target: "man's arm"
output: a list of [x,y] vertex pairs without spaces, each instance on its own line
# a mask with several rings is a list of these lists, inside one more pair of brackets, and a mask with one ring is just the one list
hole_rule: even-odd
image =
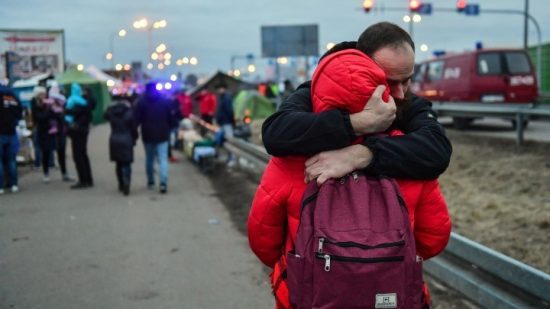
[[397,119],[394,127],[407,133],[403,136],[383,137],[370,136],[365,139],[364,145],[354,145],[337,150],[322,152],[306,160],[305,180],[310,181],[314,179],[320,184],[328,179],[341,177],[354,170],[363,169],[369,174],[376,175],[384,175],[392,177],[419,179],[434,179],[444,172],[450,161],[452,147],[442,127],[439,123],[429,101],[413,96],[410,104]]
[[452,147],[441,124],[437,120],[437,116],[431,107],[431,103],[425,99],[413,95],[409,106],[398,117],[395,124],[395,128],[401,130],[406,135],[389,137],[366,137],[364,144],[373,152],[373,159],[365,170],[370,174],[381,174],[392,177],[420,179],[434,179],[444,172],[449,165],[452,152]]
[[347,113],[336,110],[330,110],[316,115],[312,111],[310,88],[311,83],[307,82],[303,84],[285,100],[278,111],[266,119],[262,127],[262,137],[264,145],[268,153],[277,156],[300,155],[309,156],[325,150],[337,149],[350,145],[355,137],[354,131]]

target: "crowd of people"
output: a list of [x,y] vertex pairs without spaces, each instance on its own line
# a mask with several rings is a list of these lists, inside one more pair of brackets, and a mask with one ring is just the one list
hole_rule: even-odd
[[[51,169],[55,166],[54,157],[56,157],[62,181],[73,182],[70,189],[86,189],[94,186],[93,170],[88,153],[88,139],[97,103],[89,88],[83,88],[77,83],[71,84],[68,98],[63,93],[63,89],[55,82],[48,85],[35,86],[29,108],[24,107],[11,88],[1,86],[0,93],[2,101],[0,107],[0,157],[3,161],[0,165],[0,194],[4,194],[6,188],[15,193],[19,191],[16,157],[20,147],[17,128],[22,120],[26,127],[32,129],[33,146],[35,151],[33,169],[42,171],[42,182],[47,183],[51,182]],[[140,96],[129,96],[117,95],[112,97],[112,104],[104,111],[103,118],[110,124],[111,130],[109,141],[109,157],[115,164],[115,171],[119,191],[126,195],[130,193],[133,153],[138,138],[141,137],[145,152],[145,169],[147,177],[146,186],[152,190],[156,189],[163,194],[168,191],[169,163],[178,161],[171,150],[178,145],[177,135],[181,119],[189,117],[193,109],[192,99],[185,90],[168,93],[156,90],[156,82],[149,82]],[[226,136],[232,136],[234,119],[231,93],[227,92],[225,83],[216,87],[218,94],[208,90],[201,92],[197,98],[201,118],[210,123],[217,123]],[[66,161],[66,152],[67,138],[70,138],[72,154],[77,176],[77,180],[69,173]],[[159,172],[156,180],[155,171]],[[158,169],[154,167],[158,161]]]

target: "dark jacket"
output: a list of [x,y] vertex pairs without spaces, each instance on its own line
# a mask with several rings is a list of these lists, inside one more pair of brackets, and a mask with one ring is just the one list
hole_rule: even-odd
[[132,110],[127,103],[123,101],[119,101],[107,109],[103,116],[105,120],[109,121],[111,128],[111,133],[109,141],[109,146],[110,160],[117,162],[133,162],[133,147],[137,139],[138,135],[136,123]]
[[16,127],[18,122],[22,116],[22,107],[20,102],[10,88],[6,87],[0,85],[0,135],[14,135],[16,132]]
[[33,123],[39,138],[47,138],[49,134],[48,132],[52,124],[51,122],[56,119],[54,114],[50,107],[45,103],[39,106],[35,97],[31,101],[31,111]]
[[[366,138],[364,142],[374,154],[371,164],[364,170],[370,174],[401,178],[424,179],[434,179],[444,172],[450,161],[452,150],[451,144],[431,107],[431,102],[412,94],[408,105],[398,114],[394,123],[391,128],[400,130],[406,134],[402,136],[384,138],[371,136]],[[356,137],[348,113],[337,110],[326,111],[319,114],[312,113],[312,108],[310,90],[311,82],[305,82],[281,105],[279,111],[267,118],[262,127],[262,137],[267,152],[276,156],[301,155],[311,156],[323,151],[341,148],[351,145]]]
[[170,130],[173,126],[173,121],[171,103],[168,99],[163,98],[160,94],[150,93],[146,93],[137,101],[135,111],[135,117],[137,122],[141,127],[141,136],[144,143],[159,143],[169,141]]
[[230,124],[234,125],[234,119],[233,100],[230,95],[226,91],[219,96],[218,108],[216,114],[216,122],[220,125]]

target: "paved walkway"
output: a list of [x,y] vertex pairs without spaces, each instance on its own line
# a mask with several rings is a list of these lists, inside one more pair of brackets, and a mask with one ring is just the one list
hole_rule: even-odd
[[[62,182],[57,170],[50,172],[52,183],[42,184],[40,172],[23,172],[20,181],[21,192],[14,194],[8,193],[0,197],[0,308],[256,308],[274,308],[265,272],[249,250],[246,238],[235,230],[224,207],[217,198],[208,180],[186,159],[170,166],[170,180],[167,196],[146,189],[143,148],[139,140],[136,149],[131,195],[127,198],[118,193],[113,164],[108,159],[107,143],[109,126],[103,125],[93,129],[88,143],[96,187],[82,191],[69,190],[69,184]],[[76,175],[69,150],[68,166],[71,173]]]

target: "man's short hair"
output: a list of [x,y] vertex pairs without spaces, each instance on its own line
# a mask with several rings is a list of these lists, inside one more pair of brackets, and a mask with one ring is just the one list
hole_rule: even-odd
[[405,43],[410,45],[414,52],[415,48],[414,43],[408,33],[400,27],[395,24],[388,22],[380,22],[370,26],[362,32],[358,40],[356,48],[363,52],[371,58],[375,52],[384,47],[398,47]]

